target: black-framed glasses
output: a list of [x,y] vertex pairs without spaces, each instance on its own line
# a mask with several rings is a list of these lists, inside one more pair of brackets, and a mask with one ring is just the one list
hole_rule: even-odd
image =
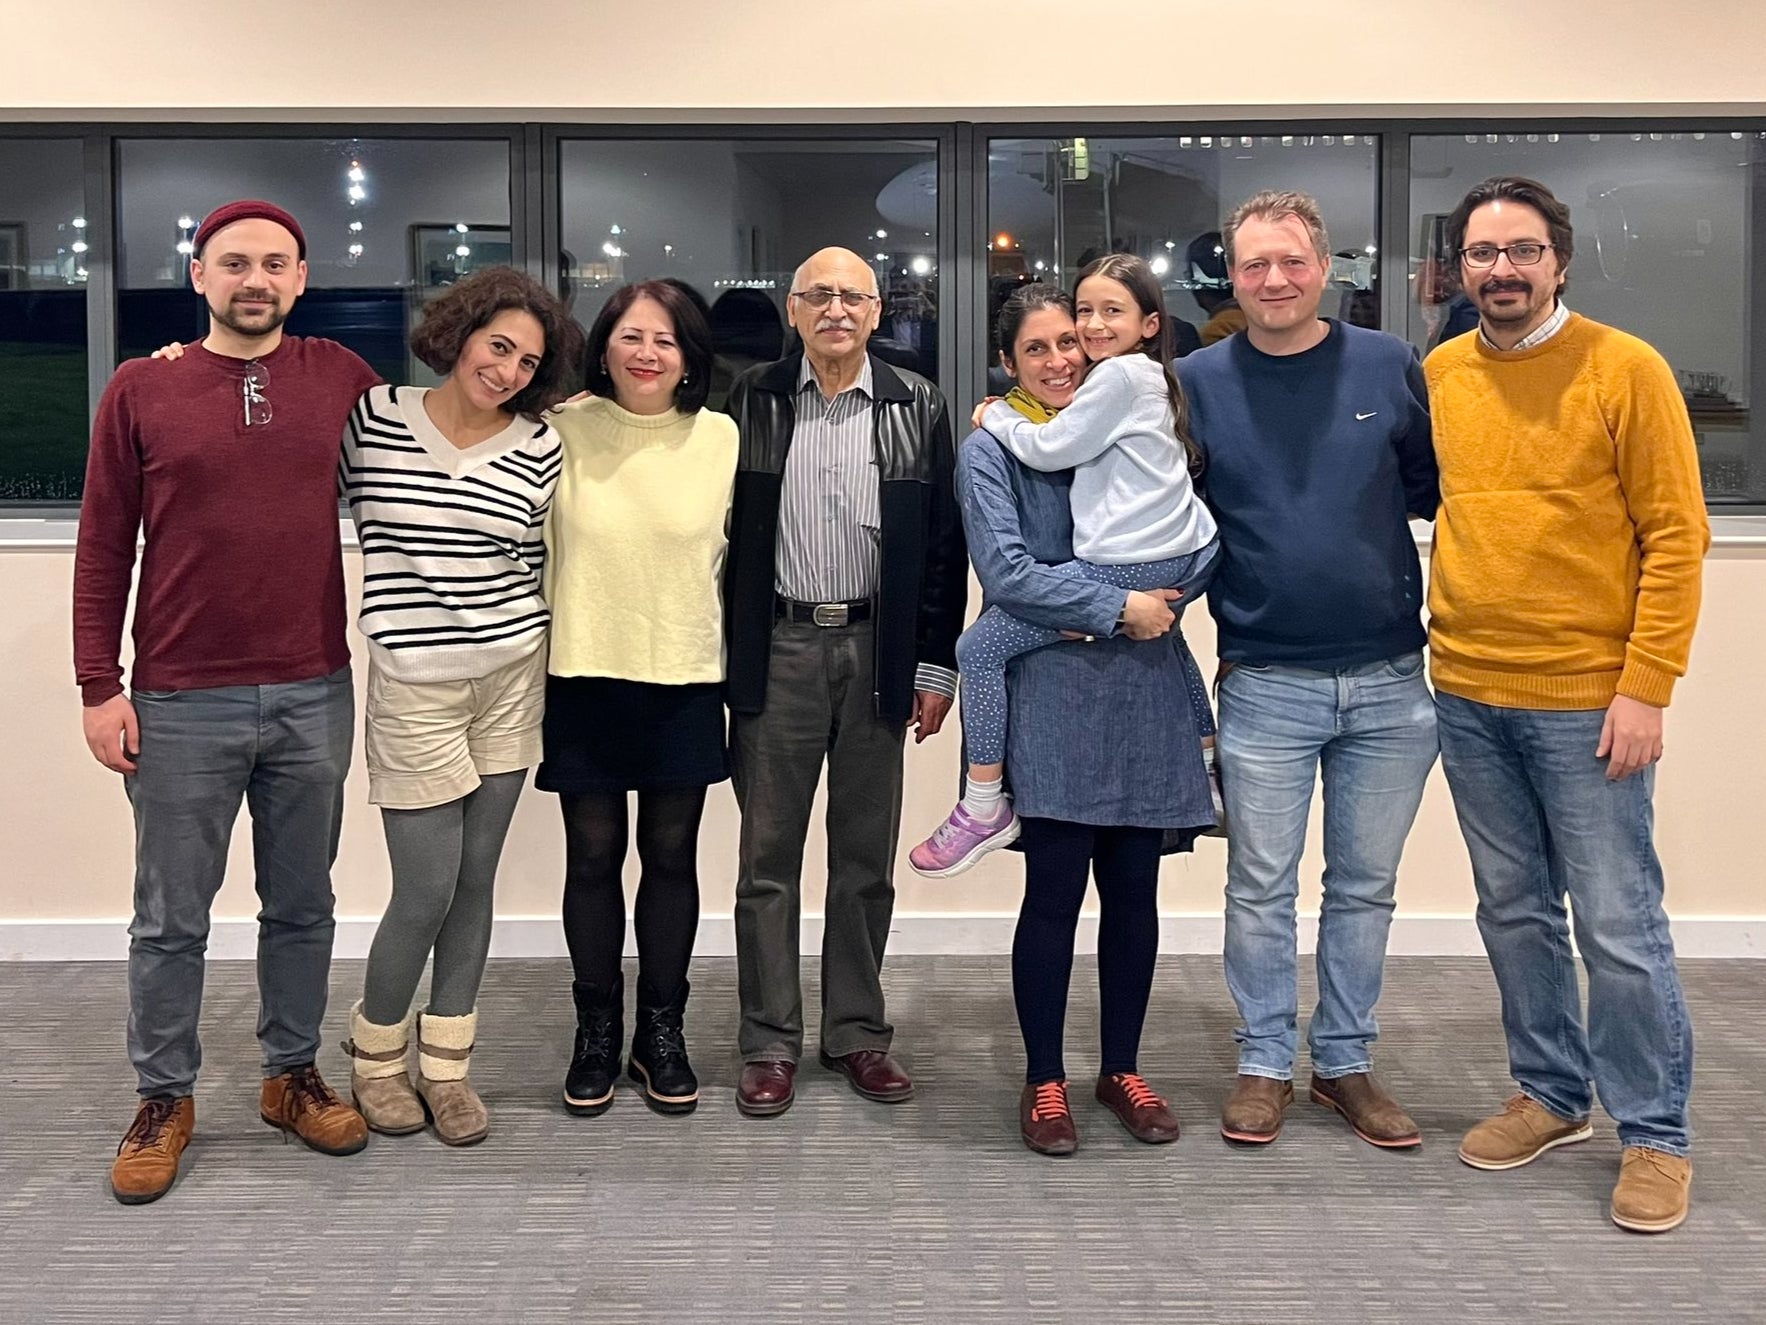
[[854,290],[837,290],[818,285],[807,290],[790,292],[792,297],[800,299],[813,308],[820,309],[825,308],[837,298],[848,311],[857,311],[870,301],[879,299],[880,295]]
[[1536,265],[1541,261],[1546,251],[1555,246],[1549,243],[1525,241],[1504,246],[1477,244],[1460,248],[1460,257],[1467,266],[1478,269],[1492,268],[1501,256],[1507,256],[1511,264],[1518,267]]
[[270,422],[273,414],[272,406],[264,394],[270,376],[267,367],[257,362],[253,362],[248,365],[242,380],[242,395],[245,426],[264,426]]

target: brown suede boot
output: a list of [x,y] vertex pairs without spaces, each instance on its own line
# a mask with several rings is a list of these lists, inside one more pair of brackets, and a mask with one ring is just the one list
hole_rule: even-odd
[[1342,1115],[1360,1138],[1377,1147],[1393,1149],[1411,1149],[1422,1143],[1420,1129],[1399,1104],[1370,1073],[1363,1072],[1328,1078],[1312,1075],[1310,1099]]
[[295,1135],[311,1148],[325,1154],[341,1156],[360,1152],[368,1142],[368,1128],[361,1114],[338,1098],[311,1063],[263,1080],[260,1099],[260,1113],[264,1123]]
[[1274,1141],[1282,1129],[1284,1113],[1294,1099],[1292,1081],[1242,1073],[1237,1076],[1234,1089],[1222,1110],[1221,1133],[1228,1140],[1245,1144],[1267,1144]]
[[353,1102],[372,1130],[389,1135],[404,1135],[422,1130],[427,1122],[423,1106],[409,1078],[406,1061],[414,1015],[411,1011],[396,1025],[382,1025],[368,1021],[362,1014],[363,1001],[359,1000],[351,1008],[351,1039],[342,1046],[352,1060],[351,1085]]
[[156,1200],[169,1190],[178,1175],[180,1159],[192,1136],[194,1124],[194,1105],[191,1096],[141,1098],[133,1121],[121,1142],[110,1174],[114,1197],[123,1204],[142,1204]]
[[419,1074],[416,1087],[431,1116],[438,1139],[451,1146],[466,1146],[482,1141],[488,1133],[488,1111],[468,1080],[469,1064],[476,1031],[476,1011],[457,1017],[440,1017],[425,1011],[419,1017]]

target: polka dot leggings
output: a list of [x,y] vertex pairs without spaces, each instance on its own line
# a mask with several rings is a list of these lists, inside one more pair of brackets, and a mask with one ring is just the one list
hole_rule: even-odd
[[[970,761],[981,765],[1004,762],[1008,725],[1006,668],[1013,659],[1062,640],[1061,631],[1032,624],[991,606],[959,638],[956,653],[962,681],[960,695],[965,744]],[[1054,573],[1127,590],[1149,591],[1183,584],[1187,587],[1186,598],[1171,606],[1178,612],[1207,582],[1189,583],[1201,569],[1212,570],[1217,548],[1212,543],[1194,554],[1145,563],[1104,565],[1078,560],[1048,566]],[[1187,647],[1182,649],[1188,693],[1200,735],[1212,735],[1215,729],[1205,684]]]

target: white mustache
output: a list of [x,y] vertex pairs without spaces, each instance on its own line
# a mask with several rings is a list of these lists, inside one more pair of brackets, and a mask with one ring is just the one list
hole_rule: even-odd
[[816,326],[817,332],[837,329],[847,331],[856,331],[856,325],[852,319],[843,317],[838,319],[830,318],[819,319]]

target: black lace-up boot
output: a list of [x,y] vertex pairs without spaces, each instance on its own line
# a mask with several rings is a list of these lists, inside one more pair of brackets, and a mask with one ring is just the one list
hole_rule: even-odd
[[578,1021],[573,1053],[564,1084],[564,1106],[571,1114],[592,1117],[605,1111],[612,1103],[619,1066],[619,1050],[623,1032],[623,975],[604,987],[577,981],[572,986]]
[[628,1066],[628,1075],[643,1088],[646,1104],[657,1113],[674,1115],[694,1112],[698,1099],[698,1083],[688,1059],[683,1030],[684,1010],[690,986],[684,979],[670,997],[657,1000],[640,979],[636,1026]]

